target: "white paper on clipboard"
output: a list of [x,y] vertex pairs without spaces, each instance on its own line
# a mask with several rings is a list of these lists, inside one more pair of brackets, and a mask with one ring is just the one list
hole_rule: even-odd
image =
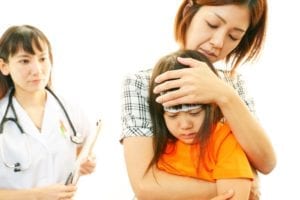
[[70,180],[67,180],[68,183],[75,184],[77,183],[80,175],[80,168],[81,164],[92,152],[98,137],[100,133],[101,127],[102,125],[101,120],[98,120],[96,124],[96,130],[89,135],[87,137],[85,142],[84,143],[80,153],[77,158],[75,165],[74,170],[70,175]]

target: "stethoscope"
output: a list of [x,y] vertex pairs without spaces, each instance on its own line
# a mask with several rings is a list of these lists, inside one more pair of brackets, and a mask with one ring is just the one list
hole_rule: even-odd
[[[30,145],[28,143],[28,138],[25,139],[27,154],[27,165],[21,165],[21,163],[17,162],[13,164],[12,163],[8,163],[5,157],[3,149],[3,139],[4,141],[3,134],[4,124],[9,121],[13,122],[18,128],[20,132],[23,137],[29,137],[25,133],[22,127],[19,122],[18,117],[13,104],[12,99],[14,92],[14,88],[12,88],[9,94],[8,101],[8,103],[3,117],[0,124],[0,155],[4,164],[6,167],[14,169],[14,172],[17,172],[27,170],[31,165],[32,164],[31,151]],[[47,87],[46,86],[47,91],[51,92],[50,93],[56,100],[63,111],[71,128],[73,133],[74,134],[70,136],[71,143],[72,142],[76,144],[80,144],[84,141],[83,140],[82,138],[78,136],[73,124],[65,108],[62,103],[52,90],[51,90]],[[13,117],[7,117],[9,109],[11,109],[12,113],[13,113]]]

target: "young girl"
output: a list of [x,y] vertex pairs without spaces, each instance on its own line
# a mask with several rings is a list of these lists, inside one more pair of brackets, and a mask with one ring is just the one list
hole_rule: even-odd
[[[170,70],[178,70],[188,67],[181,64],[177,61],[177,57],[188,58],[192,58],[206,63],[215,74],[217,73],[212,65],[206,57],[196,51],[190,50],[182,50],[168,55],[160,59],[156,66],[154,67],[150,83],[149,96],[149,106],[153,127],[153,134],[154,156],[148,168],[149,169],[155,164],[159,169],[173,174],[201,179],[207,181],[216,182],[217,188],[217,194],[221,194],[230,189],[234,189],[235,193],[233,199],[248,199],[253,176],[251,167],[245,154],[233,135],[227,123],[220,122],[221,117],[221,113],[218,107],[214,104],[183,104],[171,107],[165,107],[155,101],[159,95],[153,93],[153,89],[157,84],[154,80],[160,74]],[[166,92],[171,92],[175,89]]]
[[[60,100],[51,89],[51,75],[53,60],[51,46],[46,36],[38,29],[32,26],[26,25],[21,26],[13,26],[7,29],[0,39],[0,118],[1,122],[0,127],[0,199],[21,199],[25,200],[38,199],[56,200],[63,199],[67,200],[72,199],[76,190],[76,186],[71,184],[67,185],[66,182],[75,164],[76,156],[80,149],[81,145],[91,128],[89,121],[78,108]],[[86,160],[81,166],[81,174],[89,174],[95,169],[95,161]]]

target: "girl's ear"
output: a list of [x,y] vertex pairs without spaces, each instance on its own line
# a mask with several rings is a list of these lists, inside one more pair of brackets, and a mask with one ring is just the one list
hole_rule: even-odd
[[6,76],[10,74],[9,73],[8,64],[4,62],[4,61],[1,57],[0,59],[0,70],[2,74]]

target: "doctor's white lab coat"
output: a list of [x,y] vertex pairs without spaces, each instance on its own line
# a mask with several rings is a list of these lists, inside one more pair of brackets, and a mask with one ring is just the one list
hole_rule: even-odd
[[[18,117],[19,123],[22,127],[25,133],[22,135],[18,128],[13,122],[9,121],[4,124],[3,134],[1,134],[0,139],[0,189],[20,189],[31,188],[39,186],[44,186],[57,183],[64,183],[72,170],[76,159],[76,149],[77,145],[70,141],[70,137],[73,133],[65,115],[55,98],[48,92],[41,131],[38,130],[27,114],[13,96],[13,103]],[[78,107],[72,106],[63,101],[65,107],[78,134],[84,138],[90,133],[91,125],[88,119]],[[8,103],[8,94],[0,102],[0,121],[3,116]],[[14,172],[14,169],[6,167],[4,163],[12,165],[16,163],[20,163],[22,168],[29,168],[23,171]],[[8,116],[15,117],[10,109]]]

